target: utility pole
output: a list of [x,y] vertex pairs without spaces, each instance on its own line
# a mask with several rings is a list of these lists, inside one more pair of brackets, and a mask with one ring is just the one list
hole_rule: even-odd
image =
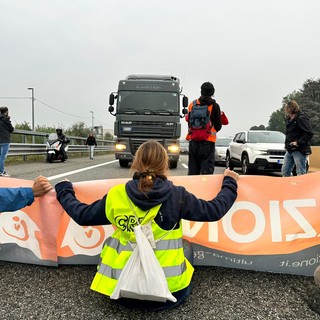
[[30,88],[32,87],[26,89],[31,90],[32,94],[32,99],[31,97],[32,101],[32,130],[34,133],[35,128],[34,121],[34,100],[35,102],[34,93],[34,88]]
[[90,111],[90,112],[92,115],[92,124],[91,129],[93,133],[94,127],[94,115],[93,111]]

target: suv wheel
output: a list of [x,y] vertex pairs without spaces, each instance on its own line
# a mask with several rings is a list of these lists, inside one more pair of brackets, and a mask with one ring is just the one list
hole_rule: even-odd
[[247,155],[244,155],[241,162],[242,172],[244,174],[249,174],[251,172],[250,167],[249,159]]
[[234,168],[233,164],[231,160],[230,155],[228,152],[226,155],[226,168],[230,168],[228,169],[233,170]]

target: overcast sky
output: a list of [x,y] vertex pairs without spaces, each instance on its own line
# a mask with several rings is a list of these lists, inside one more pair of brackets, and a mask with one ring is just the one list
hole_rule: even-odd
[[[229,118],[230,124],[221,130],[220,136],[232,135],[239,130],[248,129],[254,125],[267,125],[271,113],[281,107],[282,98],[295,90],[299,90],[306,79],[320,77],[320,31],[319,24],[320,0],[165,0],[159,1],[141,0],[0,0],[0,105],[9,107],[13,125],[26,121],[32,123],[31,92],[27,87],[33,87],[35,96],[35,125],[62,126],[66,128],[82,120],[87,126],[91,126],[93,110],[94,125],[101,125],[108,129],[113,129],[114,117],[108,113],[108,95],[117,89],[118,81],[130,74],[169,74],[180,78],[184,93],[192,100],[199,96],[201,83],[211,81],[216,88],[215,98]],[[186,126],[183,119],[183,137],[186,132]]]

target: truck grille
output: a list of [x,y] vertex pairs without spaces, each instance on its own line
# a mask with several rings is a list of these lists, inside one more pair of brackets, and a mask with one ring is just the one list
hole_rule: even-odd
[[122,129],[126,127],[124,126],[121,127],[121,130],[122,134],[128,137],[138,136],[143,137],[149,137],[151,136],[155,138],[159,137],[173,137],[175,127],[173,122],[172,125],[166,125],[166,123],[162,123],[150,121],[142,121],[144,122],[138,121],[133,121],[131,125],[130,124],[131,130],[132,131],[126,131]]
[[[141,144],[142,144],[147,141],[147,139],[143,140],[145,139],[131,139],[130,142],[131,142],[130,145],[131,151],[133,155],[134,155],[137,150]],[[153,139],[155,140],[163,145],[163,140],[161,140]]]

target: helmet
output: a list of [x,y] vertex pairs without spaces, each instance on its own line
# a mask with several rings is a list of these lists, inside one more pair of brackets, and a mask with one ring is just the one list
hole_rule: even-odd
[[62,134],[62,128],[61,127],[57,127],[56,129],[56,133],[59,135],[60,134]]

